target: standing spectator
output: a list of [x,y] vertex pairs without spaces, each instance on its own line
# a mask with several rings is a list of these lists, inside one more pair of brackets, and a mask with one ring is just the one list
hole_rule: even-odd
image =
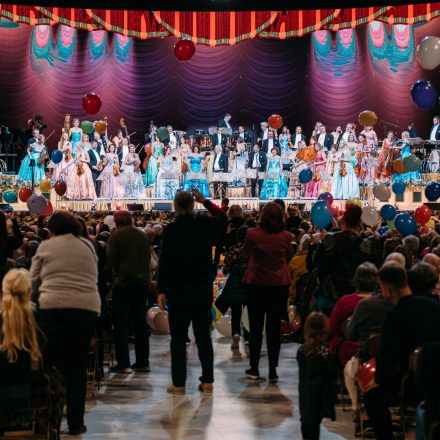
[[[213,349],[210,335],[211,315],[211,310],[213,298],[213,286],[211,273],[212,261],[212,248],[219,234],[224,227],[224,213],[217,207],[220,215],[212,217],[204,216],[194,217],[194,199],[190,193],[182,191],[177,193],[174,202],[176,217],[175,222],[171,223],[165,228],[163,236],[163,244],[159,261],[158,284],[158,303],[162,308],[168,300],[171,341],[171,356],[172,384],[168,388],[168,392],[172,394],[184,394],[187,375],[186,354],[186,345],[187,333],[190,323],[192,322],[202,369],[199,388],[201,392],[212,393],[214,380],[213,363]],[[208,201],[197,191],[193,189],[193,194],[199,202],[210,208],[212,204]]]
[[274,202],[269,202],[262,209],[259,222],[259,226],[248,230],[242,250],[242,256],[249,259],[243,281],[248,287],[248,307],[250,331],[250,369],[246,370],[247,377],[253,379],[259,379],[259,365],[265,314],[266,316],[266,333],[269,362],[269,378],[273,383],[278,381],[277,369],[280,349],[280,330],[281,320],[287,306],[287,302],[290,279],[287,265],[292,255],[291,246],[292,234],[285,230],[285,217],[282,208]]
[[[149,344],[148,329],[146,319],[148,290],[150,277],[150,243],[145,233],[132,225],[132,214],[127,211],[117,211],[114,215],[116,229],[111,235],[107,244],[107,258],[106,267],[113,272],[112,298],[113,310],[115,348],[117,365],[112,368],[112,372],[128,374],[133,370],[140,372],[149,372]],[[135,362],[130,368],[130,360],[128,343],[129,323],[133,323],[135,335]]]
[[375,380],[378,386],[369,390],[364,395],[365,406],[378,440],[390,440],[394,438],[392,430],[391,418],[388,407],[397,398],[400,387],[402,376],[408,369],[410,356],[415,349],[430,341],[440,341],[440,304],[430,299],[413,295],[408,285],[406,270],[402,266],[395,263],[385,263],[379,271],[379,283],[383,296],[395,306],[388,314],[383,322],[381,347],[376,359],[376,367]]
[[96,327],[97,316],[100,311],[100,301],[97,286],[97,257],[93,246],[89,241],[79,237],[80,225],[73,215],[66,212],[56,212],[49,218],[48,227],[51,233],[51,238],[41,243],[32,261],[31,278],[34,295],[38,300],[40,309],[47,312],[53,320],[54,328],[54,339],[49,341],[49,354],[54,358],[65,378],[67,403],[67,421],[70,435],[79,435],[85,432],[84,417],[86,390],[86,366],[90,340]]
[[320,432],[320,424],[323,418],[335,419],[335,412],[334,408],[335,392],[334,385],[336,377],[336,369],[334,359],[326,345],[328,334],[328,320],[321,312],[312,312],[306,320],[304,328],[305,343],[298,349],[297,356],[299,371],[299,404],[302,436],[304,440],[319,440]]
[[23,238],[14,211],[10,216],[11,224],[9,228],[8,227],[7,219],[3,211],[0,211],[0,282],[7,270],[7,262],[8,258],[13,258],[13,252],[21,246],[23,242]]

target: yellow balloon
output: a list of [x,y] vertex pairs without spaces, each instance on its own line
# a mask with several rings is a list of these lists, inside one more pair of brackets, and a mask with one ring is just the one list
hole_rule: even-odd
[[45,179],[47,180],[42,180],[39,185],[40,190],[43,192],[49,192],[51,188],[51,184],[49,180]]
[[362,208],[362,201],[361,203],[360,199],[356,198],[355,199],[351,199],[347,200],[346,205],[350,204],[358,206]]
[[436,228],[435,227],[435,223],[434,219],[431,218],[425,225],[426,226],[432,229]]

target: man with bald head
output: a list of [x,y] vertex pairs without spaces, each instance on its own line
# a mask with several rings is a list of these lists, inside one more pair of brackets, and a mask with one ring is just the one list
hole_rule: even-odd
[[429,253],[424,256],[423,261],[430,264],[434,266],[438,269],[440,270],[440,257],[435,254],[431,253]]

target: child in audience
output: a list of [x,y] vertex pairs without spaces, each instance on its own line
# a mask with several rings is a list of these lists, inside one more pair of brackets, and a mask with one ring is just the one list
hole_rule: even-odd
[[299,369],[299,404],[302,436],[303,440],[319,440],[320,424],[323,418],[335,419],[335,412],[334,408],[336,368],[334,359],[327,347],[328,329],[328,320],[325,315],[320,312],[312,312],[305,321],[304,332],[305,343],[298,349],[297,358]]

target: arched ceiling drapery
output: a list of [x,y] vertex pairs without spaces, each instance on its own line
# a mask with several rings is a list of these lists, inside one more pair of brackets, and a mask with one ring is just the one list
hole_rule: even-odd
[[1,16],[9,20],[30,25],[47,24],[45,25],[59,24],[90,31],[101,29],[139,39],[160,38],[171,36],[191,39],[196,43],[210,46],[231,45],[254,38],[265,38],[282,39],[302,36],[318,30],[330,30],[335,31],[346,28],[351,28],[374,21],[380,21],[390,24],[412,24],[429,21],[440,15],[440,2],[424,4],[414,4],[402,6],[385,6],[379,7],[311,10],[283,11],[255,11],[199,12],[177,11],[140,11],[106,10],[13,5],[0,4]]

